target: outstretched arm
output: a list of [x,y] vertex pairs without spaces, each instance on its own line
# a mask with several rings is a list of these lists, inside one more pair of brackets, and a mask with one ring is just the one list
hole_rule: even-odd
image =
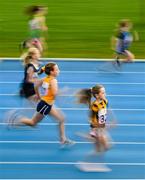
[[41,79],[36,82],[34,87],[35,89],[36,94],[40,100],[41,96],[39,90],[40,86],[42,86],[43,80]]

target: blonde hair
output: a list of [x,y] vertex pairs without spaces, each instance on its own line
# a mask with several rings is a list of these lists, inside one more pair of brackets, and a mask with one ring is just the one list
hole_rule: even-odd
[[29,48],[28,51],[23,58],[23,62],[25,66],[26,65],[30,63],[32,59],[32,56],[37,53],[40,53],[38,49],[33,47],[34,48]]
[[28,49],[28,52],[33,53],[40,53],[38,49],[34,47],[32,47]]

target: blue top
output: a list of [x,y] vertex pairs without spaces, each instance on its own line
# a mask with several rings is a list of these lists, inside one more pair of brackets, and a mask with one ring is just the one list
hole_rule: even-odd
[[124,53],[126,49],[127,50],[129,48],[133,40],[132,34],[129,32],[125,31],[121,31],[121,33],[120,31],[116,37],[118,38],[118,41],[116,47],[116,52],[119,53]]

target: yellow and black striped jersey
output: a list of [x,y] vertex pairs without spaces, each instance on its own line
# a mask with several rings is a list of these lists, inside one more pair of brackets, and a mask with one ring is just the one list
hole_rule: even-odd
[[107,114],[107,108],[108,102],[107,100],[103,100],[99,101],[99,102],[95,100],[91,105],[90,110],[91,110],[90,117],[90,121],[91,127],[97,128],[100,127],[105,127],[106,120]]

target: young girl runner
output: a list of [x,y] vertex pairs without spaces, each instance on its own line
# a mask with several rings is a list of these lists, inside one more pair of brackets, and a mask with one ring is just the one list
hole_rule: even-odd
[[38,99],[38,98],[35,91],[34,87],[36,82],[37,82],[38,78],[38,73],[40,68],[39,63],[40,53],[37,48],[30,48],[25,56],[23,62],[24,60],[24,78],[22,82],[20,91],[20,95],[32,101],[37,101]]
[[[90,117],[89,121],[90,125],[90,132],[88,135],[82,134],[80,132],[80,135],[90,140],[94,143],[96,152],[95,156],[99,155],[98,154],[102,156],[102,154],[110,148],[110,138],[107,132],[106,123],[107,118],[107,114],[108,100],[106,99],[105,88],[101,85],[97,85],[89,89],[84,89],[80,91],[79,92],[77,95],[79,103],[86,104],[89,106],[90,113]],[[106,166],[101,164],[96,166],[93,164],[88,164],[84,162],[80,162],[82,163],[78,164],[78,168],[83,171],[110,171],[111,169]],[[92,102],[92,98],[94,99]]]
[[[44,70],[47,76],[42,79],[38,80],[36,84],[35,89],[37,96],[40,100],[37,106],[36,111],[36,112],[32,118],[33,119],[30,119],[26,117],[22,117],[19,119],[20,123],[30,126],[34,126],[43,119],[46,115],[50,115],[54,117],[57,121],[58,120],[59,125],[60,139],[61,144],[70,144],[73,142],[68,139],[67,139],[65,135],[64,122],[64,117],[61,111],[55,108],[54,104],[58,91],[58,86],[56,77],[58,76],[60,71],[56,63],[51,62],[51,63],[46,64]],[[40,94],[39,89],[42,88],[42,95]],[[14,119],[13,122],[15,121]]]
[[26,9],[27,16],[28,14],[30,18],[29,22],[30,38],[32,44],[39,49],[40,52],[43,52],[46,48],[46,38],[48,27],[47,29],[46,21],[46,17],[45,17],[47,13],[47,7],[43,6],[31,6]]
[[136,31],[132,32],[133,25],[131,21],[127,19],[125,19],[121,20],[118,24],[118,26],[114,36],[112,38],[112,49],[115,50],[116,54],[116,58],[115,56],[116,62],[119,66],[120,65],[120,61],[119,60],[121,56],[123,56],[125,57],[124,61],[129,62],[133,61],[134,59],[135,58],[133,53],[129,51],[129,49],[133,41],[133,40],[137,40],[139,39],[138,34]]

